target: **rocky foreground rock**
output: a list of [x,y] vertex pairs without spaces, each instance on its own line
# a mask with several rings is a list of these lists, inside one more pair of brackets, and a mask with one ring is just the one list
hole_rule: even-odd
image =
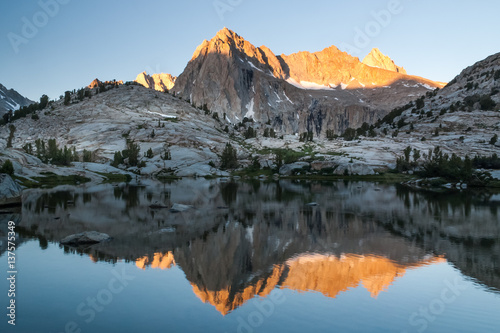
[[22,189],[9,175],[5,174],[0,174],[0,206],[18,204],[20,204],[22,200]]
[[87,231],[81,233],[70,235],[62,239],[60,242],[63,245],[77,246],[82,245],[89,245],[96,244],[101,242],[110,240],[112,238],[108,234],[95,231]]

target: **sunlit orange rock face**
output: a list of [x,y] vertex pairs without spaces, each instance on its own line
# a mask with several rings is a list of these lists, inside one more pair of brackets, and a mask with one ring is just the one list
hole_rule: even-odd
[[162,73],[157,74],[149,75],[145,72],[143,72],[136,76],[135,82],[140,84],[147,88],[153,89],[157,91],[165,92],[173,88],[176,80],[176,77],[170,74]]
[[198,298],[205,303],[210,303],[223,315],[225,315],[242,305],[249,300],[256,296],[264,297],[268,295],[271,291],[277,287],[285,269],[285,265],[276,265],[269,277],[259,280],[255,283],[247,286],[242,291],[232,292],[229,285],[225,290],[216,291],[212,291],[192,283],[193,291]]
[[332,85],[338,86],[343,84],[346,89],[367,88],[376,88],[390,85],[399,80],[411,80],[436,87],[439,85],[432,81],[418,77],[406,75],[403,73],[383,68],[371,67],[360,62],[359,59],[339,50],[336,46],[331,46],[319,52],[312,53],[308,52],[301,52],[289,55],[280,55],[290,70],[288,75],[298,82],[305,81],[312,82],[327,86]]
[[167,252],[166,254],[156,253],[151,261],[148,256],[145,256],[136,260],[136,266],[139,268],[144,270],[147,267],[163,269],[168,269],[175,265],[175,261],[174,256],[172,252]]
[[[371,255],[353,255],[349,254],[339,257],[333,255],[313,254],[305,254],[289,260],[285,264],[275,265],[269,275],[250,284],[242,290],[231,290],[231,285],[221,290],[208,290],[202,286],[191,283],[194,293],[202,302],[212,304],[220,314],[225,315],[239,307],[256,296],[265,297],[276,288],[284,288],[301,292],[319,292],[328,297],[334,298],[340,293],[362,285],[375,298],[383,291],[387,291],[390,285],[399,277],[403,276],[408,269],[439,263],[447,261],[442,257],[433,257],[414,264],[404,265],[396,263],[384,257]],[[148,267],[154,268],[167,269],[176,264],[172,251],[165,254],[156,253],[151,261],[147,256],[136,260],[136,266],[141,269]]]
[[406,70],[402,67],[396,65],[392,59],[385,55],[377,48],[373,48],[369,54],[363,59],[362,63],[369,66],[374,67],[380,68],[396,72],[403,74],[407,74]]
[[96,88],[102,85],[122,85],[123,83],[123,81],[122,80],[116,81],[100,81],[100,80],[96,78],[86,87],[90,89]]
[[289,270],[286,279],[282,282],[282,286],[293,290],[302,291],[315,291],[320,292],[328,297],[336,297],[339,293],[361,285],[369,291],[372,297],[377,297],[380,292],[385,291],[394,281],[398,277],[403,276],[407,269],[445,261],[445,259],[440,257],[434,257],[429,260],[406,266],[394,262],[384,257],[376,256],[372,256],[346,255],[340,258],[334,256],[316,254],[312,255],[307,255],[289,260],[286,264]]
[[266,46],[256,47],[231,30],[225,28],[220,31],[209,41],[205,41],[196,49],[191,60],[194,61],[200,57],[205,57],[210,54],[224,55],[228,58],[243,55],[262,71],[272,73],[276,78],[285,80],[291,78],[298,82],[304,81],[311,82],[327,87],[333,85],[337,86],[344,84],[349,89],[360,88],[364,87],[369,88],[382,87],[393,83],[399,80],[410,80],[426,84],[433,87],[442,87],[443,84],[419,77],[406,75],[404,68],[395,65],[389,57],[384,55],[377,49],[372,50],[362,63],[358,58],[341,51],[336,46],[331,46],[321,51],[312,53],[306,51],[290,54],[277,56]]

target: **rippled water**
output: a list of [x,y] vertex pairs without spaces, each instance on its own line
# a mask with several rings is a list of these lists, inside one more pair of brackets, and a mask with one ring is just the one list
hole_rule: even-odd
[[[5,314],[0,326],[2,332],[354,332],[500,332],[500,220],[500,194],[469,191],[432,192],[411,190],[404,187],[363,182],[314,182],[310,181],[250,182],[232,182],[187,179],[166,184],[149,181],[133,185],[102,185],[90,187],[60,187],[49,190],[28,190],[24,196],[22,212],[0,215],[0,235],[4,241],[9,219],[16,222],[18,235],[16,256],[18,268],[16,301],[17,307],[16,327],[8,326]],[[87,230],[106,232],[114,238],[108,243],[80,248],[61,247],[57,242],[68,235]],[[1,297],[5,309],[8,304],[6,274],[6,245],[3,241],[0,247],[2,268]],[[176,214],[161,206],[170,206],[175,203],[193,205],[191,209]]]

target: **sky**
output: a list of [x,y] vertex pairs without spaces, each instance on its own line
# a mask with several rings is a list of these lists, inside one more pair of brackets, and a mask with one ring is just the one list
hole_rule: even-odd
[[205,39],[211,39],[222,27],[228,27],[256,46],[266,45],[277,55],[305,51],[316,52],[333,45],[361,59],[375,46],[393,59],[397,65],[404,66],[408,73],[438,81],[449,82],[465,68],[492,54],[500,52],[500,2],[493,0],[459,1],[445,0],[368,0],[348,1],[326,0],[309,1],[287,0],[192,0],[177,1],[87,0],[21,0],[23,1],[0,1],[0,83],[33,100],[38,100],[43,93],[56,99],[67,90],[77,89],[87,85],[95,78],[103,80],[133,80],[140,72],[181,74],[195,49]]

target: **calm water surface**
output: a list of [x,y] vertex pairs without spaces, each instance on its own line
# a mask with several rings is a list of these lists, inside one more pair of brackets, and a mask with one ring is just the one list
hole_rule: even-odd
[[[500,195],[496,193],[465,191],[436,192],[412,190],[399,186],[362,182],[315,182],[311,181],[243,182],[187,179],[166,184],[150,181],[135,184],[103,185],[88,187],[66,186],[48,190],[29,190],[25,192],[22,211],[0,215],[0,298],[3,310],[0,332],[500,332]],[[16,221],[17,228],[16,327],[7,324],[8,297],[6,237],[8,220]],[[106,232],[114,238],[109,242],[77,249],[59,246],[59,240],[68,235],[87,230]],[[191,209],[176,213],[160,206],[171,206],[175,203],[193,205]]]

